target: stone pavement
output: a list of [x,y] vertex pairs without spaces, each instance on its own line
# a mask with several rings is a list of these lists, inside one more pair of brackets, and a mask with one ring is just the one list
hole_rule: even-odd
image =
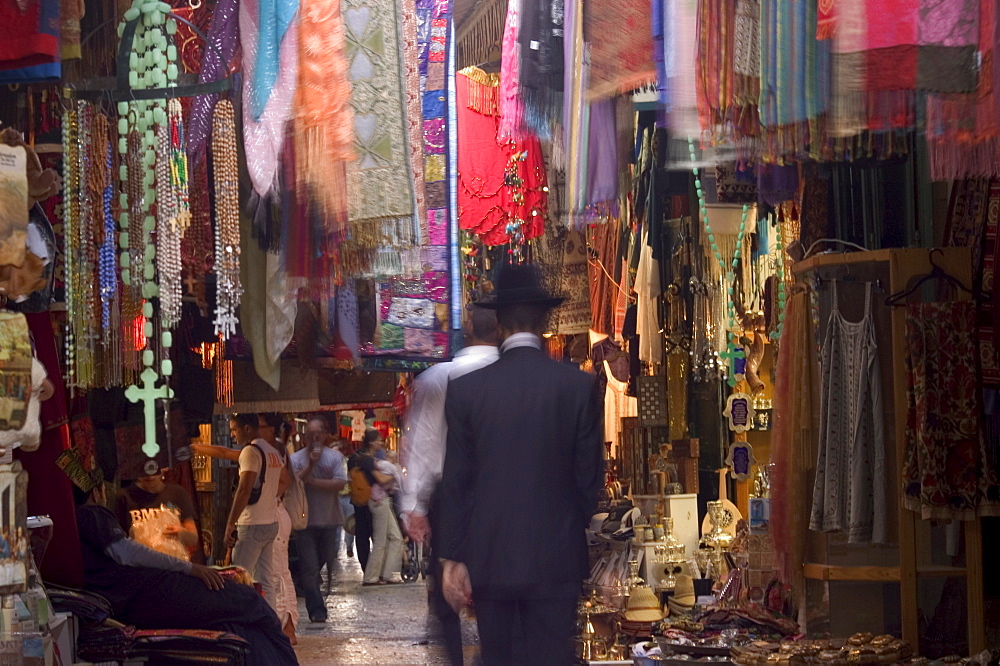
[[[324,624],[310,624],[303,601],[299,599],[300,623],[297,630],[298,640],[296,651],[302,666],[321,666],[364,664],[376,664],[406,666],[421,664],[448,664],[445,649],[435,637],[436,620],[429,613],[426,588],[423,579],[411,584],[361,587],[362,572],[356,558],[347,559],[345,552],[341,549],[340,558],[334,568],[335,582],[326,601],[330,619]],[[467,620],[462,622],[466,648],[466,664],[472,665],[478,661],[478,641],[474,623]]]

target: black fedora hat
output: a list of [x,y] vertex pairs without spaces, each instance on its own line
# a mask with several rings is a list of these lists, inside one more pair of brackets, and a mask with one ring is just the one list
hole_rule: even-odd
[[495,299],[485,302],[481,301],[476,304],[480,307],[491,309],[498,309],[508,305],[523,304],[535,304],[548,308],[556,307],[565,301],[565,297],[552,294],[547,291],[542,284],[541,273],[537,266],[528,264],[520,265],[504,265],[499,269],[494,292]]

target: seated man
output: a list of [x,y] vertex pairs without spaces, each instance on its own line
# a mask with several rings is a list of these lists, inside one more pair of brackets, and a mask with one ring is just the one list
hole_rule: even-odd
[[115,620],[144,629],[198,629],[231,632],[249,642],[249,664],[264,666],[281,666],[299,664],[289,641],[283,633],[274,611],[252,587],[224,580],[215,570],[162,554],[126,537],[112,512],[105,507],[107,499],[103,484],[99,484],[87,494],[74,485],[77,502],[77,519],[82,549],[86,588],[105,597],[113,607]]

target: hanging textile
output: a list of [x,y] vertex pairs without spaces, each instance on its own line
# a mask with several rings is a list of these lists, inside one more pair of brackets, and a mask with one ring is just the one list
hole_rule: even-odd
[[458,181],[459,227],[480,236],[487,246],[511,243],[518,260],[524,242],[538,237],[543,233],[547,202],[545,166],[539,142],[533,135],[517,141],[502,141],[497,138],[499,118],[499,78],[472,67],[458,72],[456,109],[458,116]]
[[587,157],[586,201],[588,206],[596,210],[598,215],[610,215],[617,202],[621,161],[619,157],[618,135],[616,126],[617,118],[616,100],[608,99],[590,104],[588,136]]
[[513,139],[521,136],[524,125],[524,109],[520,91],[520,54],[518,46],[521,0],[509,0],[507,10],[501,47],[500,88],[499,108],[500,118],[498,137],[502,139]]
[[[428,242],[427,205],[423,186],[424,178],[424,133],[427,129],[433,136],[435,127],[425,128],[421,110],[422,103],[421,92],[420,51],[417,34],[417,13],[415,0],[402,0],[401,19],[404,85],[406,101],[406,117],[408,132],[409,164],[414,183],[415,212],[419,230],[418,241],[425,246]],[[440,143],[440,137],[431,137],[436,143]]]
[[561,119],[564,69],[563,33],[564,29],[564,0],[541,0],[525,4],[523,12],[519,13],[520,23],[518,34],[521,95],[524,103],[524,117],[526,125],[543,140],[550,140]]
[[776,375],[774,387],[771,459],[773,466],[771,477],[771,531],[783,580],[795,584],[800,581],[808,516],[805,502],[799,501],[807,492],[805,471],[811,463],[810,454],[818,429],[819,399],[819,370],[816,359],[809,293],[805,285],[797,285],[790,294],[776,361]]
[[[352,227],[352,239],[366,246],[411,245],[414,238],[414,205],[413,182],[409,167],[409,142],[400,33],[400,0],[341,0],[345,23],[354,124],[355,146],[358,158],[347,166],[349,220]],[[429,159],[426,169],[438,168]]]
[[259,83],[255,73],[262,60],[257,53],[258,16],[262,17],[257,9],[271,3],[266,2],[258,4],[255,0],[247,0],[241,3],[239,13],[240,34],[242,38],[244,82],[243,89],[243,134],[247,168],[254,190],[263,197],[277,184],[279,161],[284,143],[287,122],[292,117],[292,104],[298,79],[298,27],[295,21],[286,26],[280,48],[273,53],[275,71],[273,80],[269,74],[266,79],[271,82],[266,104],[257,115],[253,113],[254,101],[261,94],[257,90]]
[[904,507],[920,513],[923,519],[947,519],[972,520],[979,516],[1000,516],[1000,486],[993,460],[987,450],[982,428],[982,410],[976,377],[975,304],[970,300],[910,304],[906,306],[907,366],[907,387],[906,462],[903,468]]
[[[237,47],[239,28],[238,0],[219,0],[212,13],[211,25],[207,36],[209,46],[204,49],[199,72],[198,83],[204,83],[215,81],[227,75]],[[197,95],[193,100],[188,123],[188,155],[192,168],[200,162],[205,156],[208,138],[210,134],[214,110],[219,94]]]
[[81,33],[80,22],[86,11],[84,0],[60,0],[60,52],[61,60],[79,59],[81,55]]
[[252,82],[250,93],[248,97],[249,114],[252,119],[260,121],[281,72],[280,52],[285,38],[298,9],[298,0],[261,0],[257,5],[256,17],[258,29],[253,39],[244,32],[241,17],[241,46],[246,50],[248,43],[254,49],[253,66],[247,69],[247,56],[244,54],[244,70],[246,78]]
[[316,199],[308,206],[318,208],[315,215],[329,235],[340,238],[346,233],[347,203],[346,163],[355,157],[351,83],[348,75],[347,49],[340,0],[301,0],[299,32],[299,83],[295,100],[295,162],[298,191],[303,198]]
[[60,60],[60,0],[41,0],[25,3],[8,0],[0,4],[0,70],[10,70],[55,63]]
[[652,0],[606,0],[602,2],[588,2],[583,4],[583,35],[588,47],[590,59],[587,83],[589,100],[594,101],[629,92],[656,81],[656,67],[653,58]]
[[765,132],[761,151],[764,161],[782,162],[784,158],[804,155],[819,156],[823,134],[817,122],[827,109],[829,90],[830,44],[816,39],[816,3],[791,0],[761,0],[761,35],[760,120]]
[[972,93],[931,93],[927,95],[926,114],[926,131],[929,150],[930,175],[932,180],[950,180],[979,177],[1000,177],[1000,66],[996,61],[1000,44],[1000,25],[997,21],[997,0],[981,0],[978,45],[981,62],[976,90]]
[[696,56],[697,48],[697,3],[690,0],[664,0],[664,68],[666,81],[663,87],[667,104],[666,111],[671,134],[681,139],[699,138],[701,133],[697,110]]
[[979,276],[978,284],[980,289],[985,291],[985,298],[977,304],[978,340],[983,384],[992,387],[1000,387],[1000,326],[997,321],[1000,316],[1000,282],[996,278],[997,271],[1000,266],[1000,179],[994,179],[990,185],[990,199],[982,243],[981,259],[973,274]]
[[832,282],[832,304],[821,355],[821,393],[819,449],[809,528],[816,531],[841,531],[846,533],[849,543],[885,543],[887,539],[887,520],[885,434],[879,358],[872,309],[872,284],[866,284],[864,316],[860,322],[848,322],[840,312],[836,282]]
[[555,311],[558,315],[558,335],[568,335],[586,333],[589,329],[591,317],[588,283],[588,258],[585,235],[579,231],[569,231],[566,236],[563,247],[561,283],[558,293],[567,295],[567,300]]
[[567,214],[566,221],[571,228],[579,228],[584,221],[578,213],[585,208],[586,160],[589,106],[586,102],[586,90],[584,84],[586,77],[586,67],[584,59],[582,0],[567,0],[565,7],[565,25],[566,35],[563,55],[565,64],[564,83],[563,131],[562,137],[565,154],[565,197],[562,205]]
[[614,335],[614,307],[617,300],[619,288],[613,277],[618,255],[619,230],[617,220],[612,219],[603,224],[587,225],[588,244],[592,252],[589,262],[589,286],[591,306],[591,330],[610,336]]

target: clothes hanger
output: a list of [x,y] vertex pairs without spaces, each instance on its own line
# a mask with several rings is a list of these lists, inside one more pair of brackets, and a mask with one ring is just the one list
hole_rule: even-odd
[[932,267],[931,271],[921,277],[918,281],[908,288],[902,291],[896,293],[886,298],[885,303],[888,306],[893,307],[901,305],[905,305],[905,299],[915,292],[921,285],[930,280],[941,279],[952,284],[960,290],[971,295],[978,300],[978,295],[969,287],[962,283],[962,281],[948,273],[940,265],[936,263],[934,258],[936,253],[944,254],[940,248],[935,248],[930,250],[928,259]]

